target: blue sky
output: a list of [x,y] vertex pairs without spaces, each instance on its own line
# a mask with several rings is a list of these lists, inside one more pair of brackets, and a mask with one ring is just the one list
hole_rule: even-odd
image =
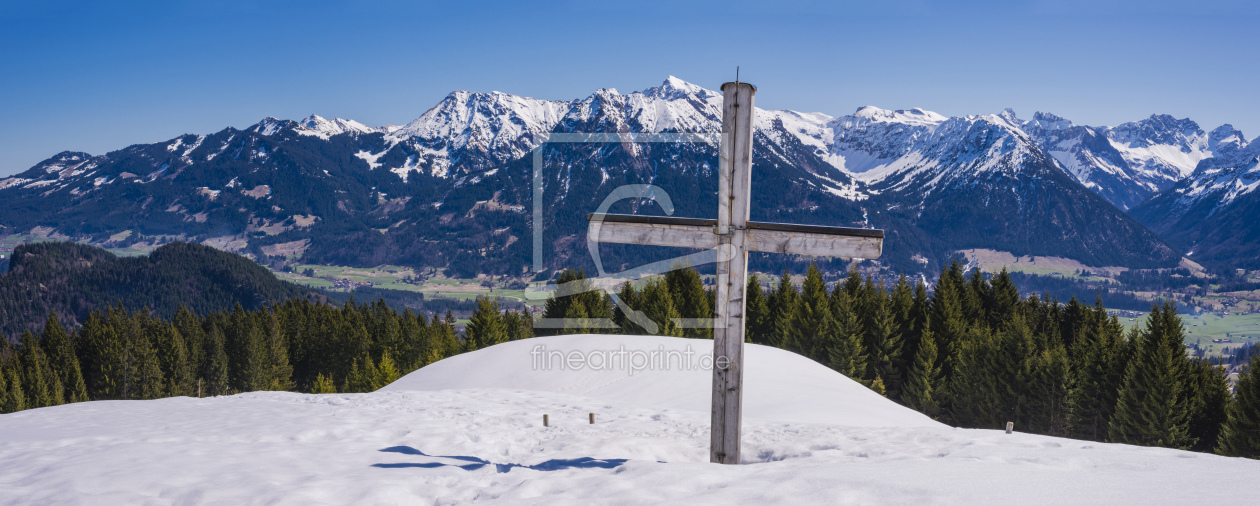
[[350,118],[372,125],[402,124],[420,115],[452,90],[498,91],[549,99],[581,98],[604,86],[627,92],[654,86],[670,74],[713,89],[732,77],[738,64],[743,80],[759,85],[758,106],[843,115],[867,104],[891,109],[921,107],[949,115],[988,113],[1012,106],[1025,119],[1038,110],[1053,112],[1080,124],[1112,125],[1160,113],[1195,119],[1205,130],[1229,122],[1254,139],[1260,132],[1259,66],[1255,59],[1260,8],[1256,2],[1225,0],[1123,2],[1108,0],[933,2],[929,1],[627,2],[333,2],[319,1],[185,2],[20,2],[0,1],[0,176],[17,173],[62,149],[100,154],[132,144],[163,141],[184,133],[208,133],[230,126],[243,128],[267,116],[296,119],[312,114]]

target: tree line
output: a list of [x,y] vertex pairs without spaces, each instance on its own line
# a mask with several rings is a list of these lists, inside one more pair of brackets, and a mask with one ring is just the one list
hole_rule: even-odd
[[500,311],[495,300],[484,298],[478,301],[478,314],[462,334],[457,332],[452,314],[427,316],[406,310],[400,314],[385,303],[358,304],[351,300],[339,307],[296,298],[275,306],[249,310],[240,307],[199,317],[182,305],[171,320],[163,319],[144,308],[132,312],[121,305],[91,312],[82,325],[67,331],[54,313],[49,315],[41,335],[26,330],[15,344],[0,338],[0,413],[92,400],[149,399],[173,396],[210,396],[262,390],[280,390],[322,393],[373,391],[420,367],[453,355],[510,340],[533,337],[531,321],[524,312]]
[[[1224,371],[1218,364],[1187,356],[1175,303],[1156,304],[1145,327],[1126,330],[1117,317],[1108,314],[1100,299],[1090,306],[1072,298],[1065,304],[1048,295],[1024,297],[1006,271],[987,277],[977,269],[967,275],[956,261],[943,269],[931,293],[922,278],[913,284],[903,276],[890,287],[854,271],[830,288],[819,269],[811,266],[798,288],[786,272],[768,289],[755,274],[749,278],[746,295],[746,331],[749,342],[777,347],[801,354],[854,379],[893,400],[955,427],[1001,429],[1010,421],[1021,431],[1095,441],[1166,447],[1260,458],[1260,359],[1252,359],[1250,370],[1243,372],[1232,397]],[[658,327],[658,334],[699,338],[711,337],[711,330],[679,327],[679,319],[713,317],[713,295],[693,269],[679,269],[639,286],[626,282],[614,297],[590,291],[547,301],[545,318],[611,318],[621,329],[601,329],[577,324],[552,333],[606,332],[646,334],[621,308],[617,300],[642,313]],[[556,281],[583,283],[584,275],[579,269],[563,272]]]
[[[1090,440],[1178,448],[1260,458],[1260,355],[1241,374],[1233,396],[1219,366],[1185,354],[1181,322],[1172,303],[1155,306],[1144,328],[1128,330],[1100,304],[1060,303],[1050,296],[1022,296],[1008,273],[967,275],[957,263],[945,267],[931,293],[922,278],[913,283],[903,277],[890,287],[854,271],[830,288],[817,268],[810,268],[799,288],[786,274],[767,289],[756,276],[750,277],[746,299],[748,341],[793,351],[836,370],[899,403],[953,426],[997,429],[1012,421],[1020,431]],[[147,399],[179,395],[218,395],[259,390],[290,390],[315,393],[372,391],[413,370],[453,355],[535,335],[529,314],[501,309],[496,300],[482,297],[462,333],[456,330],[453,315],[399,313],[384,302],[330,306],[299,299],[253,310],[240,308],[198,316],[182,306],[171,320],[120,306],[92,312],[80,327],[67,331],[52,314],[40,336],[26,331],[15,345],[0,339],[0,412],[100,399]],[[646,334],[642,321],[621,307],[641,311],[663,335],[711,339],[711,329],[678,324],[680,319],[713,317],[713,294],[695,270],[684,267],[639,286],[627,282],[613,297],[594,289],[548,300],[543,317],[571,319],[566,328],[537,330],[541,334],[600,332]],[[590,284],[579,269],[561,272],[558,283]],[[622,328],[605,329],[591,323],[607,317]]]

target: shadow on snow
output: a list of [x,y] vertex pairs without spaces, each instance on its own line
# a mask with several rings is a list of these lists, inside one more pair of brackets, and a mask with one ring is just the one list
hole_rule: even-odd
[[393,446],[378,451],[466,462],[468,464],[435,462],[413,463],[378,463],[371,466],[381,468],[436,468],[449,466],[458,467],[470,471],[493,465],[498,473],[506,473],[515,468],[528,469],[538,471],[552,471],[577,468],[591,468],[610,469],[618,467],[629,459],[596,459],[588,457],[584,457],[573,459],[553,459],[534,465],[506,464],[496,464],[480,458],[468,456],[435,456],[426,454],[419,450],[409,446]]

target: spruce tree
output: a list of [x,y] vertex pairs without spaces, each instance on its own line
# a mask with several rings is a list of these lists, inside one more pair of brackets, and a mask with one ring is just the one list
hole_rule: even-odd
[[271,363],[268,343],[261,328],[251,322],[246,322],[242,331],[240,345],[242,349],[238,352],[241,358],[237,370],[237,376],[234,382],[238,390],[244,392],[266,390],[271,383]]
[[770,321],[770,345],[781,349],[790,350],[800,349],[795,341],[793,324],[796,320],[796,315],[799,310],[799,293],[791,281],[789,273],[784,269],[777,288],[776,288],[771,296],[770,303],[771,316]]
[[[691,266],[675,265],[671,270],[665,273],[664,281],[670,292],[671,299],[681,318],[698,319],[711,319],[714,315],[714,307],[707,294],[699,273]],[[682,337],[712,339],[712,328],[683,328]]]
[[998,428],[999,424],[1006,422],[1000,396],[994,367],[999,355],[998,337],[985,327],[972,327],[961,340],[955,365],[955,374],[948,379],[948,403],[944,405],[944,416],[952,425],[975,428]]
[[312,385],[311,393],[316,394],[328,394],[337,393],[337,390],[331,378],[322,374],[317,375],[316,379]]
[[929,330],[921,335],[912,365],[906,378],[901,396],[902,403],[934,419],[940,415],[940,408],[937,398],[943,385],[940,368],[937,364],[937,349],[934,338]]
[[295,385],[293,378],[293,367],[290,361],[288,350],[289,346],[284,334],[274,313],[270,313],[265,317],[272,323],[267,326],[267,356],[270,370],[266,374],[269,380],[268,390],[279,391],[289,391],[294,389]]
[[952,265],[943,269],[931,299],[929,325],[938,347],[938,358],[943,376],[948,381],[954,375],[954,365],[961,353],[962,340],[967,328],[963,315],[961,296],[962,287],[958,280],[961,276],[959,265],[955,261]]
[[676,319],[680,317],[669,289],[662,280],[655,279],[648,282],[642,292],[642,299],[643,311],[649,319],[653,321],[658,327],[657,335],[681,337],[683,332],[676,323]]
[[988,295],[984,309],[988,319],[987,323],[992,328],[1000,328],[1004,320],[1016,314],[1020,301],[1019,291],[1004,266],[989,284]]
[[[1184,449],[1194,444],[1188,432],[1189,408],[1183,373],[1185,357],[1180,331],[1180,321],[1175,315],[1175,307],[1167,302],[1163,307],[1155,306],[1149,316],[1146,329],[1140,336],[1120,389],[1116,410],[1110,421],[1108,439],[1112,442],[1148,446],[1159,446]],[[1170,322],[1176,322],[1177,329],[1172,332]]]
[[504,321],[503,315],[500,311],[497,299],[483,296],[479,296],[476,301],[476,306],[464,331],[466,351],[469,351],[487,347],[508,341],[507,326]]
[[1122,365],[1125,340],[1122,326],[1115,317],[1108,317],[1099,303],[1089,326],[1083,327],[1074,343],[1070,400],[1070,433],[1074,438],[1104,441],[1107,435],[1110,419],[1114,411],[1119,387],[1123,380],[1124,369]]
[[387,351],[383,356],[377,368],[377,378],[375,383],[378,389],[395,381],[401,376],[390,354]]
[[810,264],[802,288],[798,311],[794,314],[792,345],[796,348],[790,350],[820,362],[828,361],[827,338],[823,334],[830,330],[825,327],[835,324],[831,312],[829,294],[821,273],[816,264]]
[[1025,387],[1026,391],[1020,416],[1021,423],[1028,428],[1029,432],[1057,436],[1066,436],[1069,432],[1071,370],[1067,350],[1059,345],[1035,354],[1031,359]]
[[19,341],[19,351],[18,360],[22,375],[21,383],[26,395],[27,407],[32,409],[56,405],[54,398],[53,379],[47,375],[46,361],[35,336],[28,330],[23,333]]
[[150,317],[146,307],[132,316],[132,322],[128,327],[128,343],[132,360],[130,361],[131,369],[129,376],[132,380],[133,389],[130,399],[156,399],[166,396],[168,385],[161,368],[161,363],[158,351],[145,328]]
[[534,337],[533,320],[528,311],[512,311],[504,313],[504,321],[507,333],[506,337],[508,341],[515,341]]
[[866,348],[869,359],[867,377],[871,379],[881,378],[888,398],[895,400],[900,399],[901,387],[901,336],[894,317],[892,303],[881,285],[868,292],[872,294],[865,305],[868,311],[866,329]]
[[620,328],[620,333],[628,335],[642,335],[647,334],[646,330],[631,319],[631,312],[642,311],[641,294],[631,281],[626,281],[621,287],[618,292],[613,311],[613,320]]
[[173,324],[154,318],[145,323],[145,331],[152,339],[156,347],[159,359],[159,363],[165,379],[165,396],[178,396],[195,394],[195,374],[190,370],[187,358],[188,354],[184,340]]
[[1228,389],[1228,380],[1224,369],[1205,360],[1196,359],[1190,362],[1189,375],[1190,416],[1188,423],[1189,436],[1197,442],[1190,448],[1194,451],[1211,452],[1218,444],[1218,436],[1227,418],[1227,408],[1231,399]]
[[748,341],[758,344],[768,344],[770,313],[768,298],[762,288],[760,278],[754,273],[749,276],[746,291],[745,313],[747,317],[745,322]]
[[8,405],[10,396],[9,392],[7,370],[4,363],[5,361],[2,355],[0,355],[0,414],[4,414],[8,413]]
[[1227,409],[1227,419],[1221,430],[1216,449],[1217,453],[1228,456],[1260,459],[1260,353],[1252,356],[1248,365],[1239,374],[1234,393],[1234,399]]
[[205,360],[201,376],[205,381],[205,391],[210,395],[227,395],[231,389],[229,377],[229,360],[225,350],[225,336],[218,326],[212,323],[205,337]]
[[0,413],[11,413],[24,410],[28,408],[26,401],[25,388],[21,381],[21,377],[16,367],[12,365],[6,368],[0,368],[0,373],[5,373],[7,368],[7,397],[0,400]]
[[186,362],[195,382],[195,378],[199,376],[204,367],[205,357],[205,333],[199,320],[188,308],[180,305],[177,309],[172,322],[182,339],[186,353]]
[[69,403],[88,401],[86,386],[72,340],[56,317],[55,313],[49,313],[41,339],[41,346],[46,352],[51,368],[56,372],[64,391],[65,401]]
[[825,335],[827,339],[827,363],[834,370],[864,384],[868,384],[865,379],[868,359],[862,337],[860,324],[847,294],[842,287],[836,287],[831,297],[830,320],[824,323]]

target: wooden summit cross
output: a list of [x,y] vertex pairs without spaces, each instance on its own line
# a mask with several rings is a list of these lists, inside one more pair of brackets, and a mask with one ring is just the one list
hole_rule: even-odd
[[749,221],[755,86],[738,82],[723,84],[723,112],[718,195],[718,216],[717,220],[609,214],[591,214],[588,219],[599,223],[594,241],[717,250],[716,305],[714,323],[714,354],[711,438],[711,463],[739,464],[740,458],[743,346],[745,338],[745,294],[747,283],[747,256],[749,251],[856,258],[878,258],[882,250],[883,231],[879,230],[755,222]]

